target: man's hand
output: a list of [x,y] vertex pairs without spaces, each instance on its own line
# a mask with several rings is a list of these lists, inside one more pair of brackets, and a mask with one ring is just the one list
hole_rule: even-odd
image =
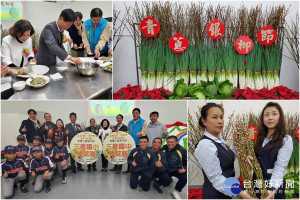
[[99,50],[95,49],[94,53],[95,52],[94,58],[96,58],[100,57],[100,53]]
[[24,133],[27,132],[26,126],[24,124],[24,127],[20,130]]
[[55,156],[55,159],[59,159],[59,155],[57,153]]
[[35,175],[36,175],[34,171],[33,173],[32,171],[31,176],[35,177]]
[[161,162],[162,161],[157,161],[156,163],[156,167],[158,167],[159,168],[163,166]]
[[137,134],[137,137],[141,137],[142,135],[141,131],[140,133],[139,131]]
[[133,167],[136,167],[137,166],[137,162],[136,164],[135,159],[132,163]]
[[75,49],[79,49],[78,48],[77,44],[73,44],[73,48]]
[[79,58],[71,57],[68,59],[73,62],[77,65],[82,65],[82,62]]
[[108,55],[112,55],[112,49],[109,49],[108,51]]
[[79,47],[83,48],[84,44],[82,42]]
[[43,176],[44,180],[47,180],[49,177],[49,171],[48,170],[46,171],[45,172]]
[[165,130],[166,131],[163,131],[162,135],[165,136],[169,133]]
[[49,130],[49,128],[45,123],[45,129],[48,130]]
[[88,47],[86,51],[87,53],[88,54],[92,54],[90,47],[89,49]]
[[61,162],[60,166],[63,167],[66,165],[66,160],[65,159]]
[[185,173],[186,171],[187,170],[183,168],[183,165],[182,168],[178,170],[178,173]]

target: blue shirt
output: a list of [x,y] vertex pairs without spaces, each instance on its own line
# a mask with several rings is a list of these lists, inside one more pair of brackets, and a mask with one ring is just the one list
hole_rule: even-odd
[[[66,161],[69,157],[70,153],[69,147],[65,145],[61,147],[59,147],[57,146],[53,148],[52,155],[53,158],[55,162],[60,162],[64,160],[65,159]],[[57,159],[55,158],[58,154],[59,158]]]
[[23,159],[24,161],[28,159],[30,147],[28,145],[18,146],[20,145],[16,146],[15,145],[16,153],[17,157]]
[[16,158],[15,160],[10,162],[8,161],[4,162],[2,165],[2,177],[5,172],[9,173],[8,174],[8,178],[14,178],[18,175],[21,170],[24,170],[28,168],[28,167],[25,162],[21,159]]
[[53,165],[49,158],[44,156],[40,159],[38,159],[34,158],[31,162],[30,167],[30,172],[34,172],[39,175],[40,175],[44,174],[48,169],[50,173],[53,169]]

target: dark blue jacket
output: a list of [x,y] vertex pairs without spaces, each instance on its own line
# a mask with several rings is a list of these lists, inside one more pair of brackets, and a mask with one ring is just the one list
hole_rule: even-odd
[[168,166],[168,165],[165,153],[161,150],[156,151],[158,152],[154,152],[155,156],[155,161],[161,161],[162,165],[162,167],[156,167],[156,171],[154,172],[163,172],[167,170]]
[[165,152],[168,165],[167,171],[170,173],[177,171],[183,167],[185,169],[187,169],[187,153],[186,149],[185,149],[178,144],[171,150],[166,146],[168,145],[164,145],[162,149],[163,151],[164,152]]
[[[142,171],[146,169],[150,169],[152,173],[152,175],[155,171],[156,166],[155,165],[155,156],[153,152],[150,148],[144,149],[146,150],[141,150],[140,147],[136,147],[138,148],[133,149],[130,154],[128,158],[128,161],[131,167],[130,168],[131,172],[138,172]],[[132,164],[132,163],[134,160],[137,164],[137,166],[135,168]]]
[[49,130],[46,130],[45,127],[46,124],[49,128],[50,129],[54,129],[56,125],[52,122],[44,122],[40,128],[39,130],[39,134],[43,139],[44,140],[48,138],[53,139],[49,136],[48,135]]
[[[55,162],[60,162],[64,160],[64,159],[66,160],[68,159],[70,154],[70,150],[69,150],[68,146],[65,145],[61,147],[55,146],[53,149],[52,156]],[[59,159],[56,159],[55,156],[58,155],[59,157]]]
[[45,147],[44,150],[44,156],[48,157],[51,161],[53,161],[52,157],[52,153],[53,147],[50,149],[49,149]]
[[[33,158],[34,157],[33,154],[32,150],[34,149],[32,148],[36,146],[32,146],[29,151],[29,156],[30,154]],[[44,153],[45,147],[44,146],[40,145],[42,148]]]
[[[25,133],[27,142],[32,143],[33,141],[33,137],[37,135],[41,137],[42,137],[42,141],[43,143],[43,138],[41,134],[40,136],[39,129],[39,128],[35,126],[33,122],[28,118],[27,120],[23,120],[21,125],[19,129],[20,134],[24,135]],[[25,127],[23,126],[25,126],[27,130],[24,134],[21,130]],[[39,123],[38,119],[37,122]]]
[[30,147],[27,145],[22,146],[22,147],[18,145],[19,146],[15,146],[16,152],[17,157],[25,161],[26,160],[28,159]]
[[15,178],[19,173],[19,171],[24,170],[24,171],[28,168],[25,162],[21,159],[16,158],[15,160],[11,162],[7,161],[2,164],[2,177],[5,172],[9,173],[8,174],[8,178]]
[[31,162],[30,167],[30,172],[34,172],[39,175],[40,175],[44,174],[48,169],[50,173],[53,169],[53,165],[49,158],[44,156],[42,158],[38,160],[39,159],[34,158]]
[[[73,41],[73,44],[75,44],[79,47],[82,42],[83,44],[82,38],[79,34],[77,29],[75,25],[74,26],[74,22],[68,30],[70,36]],[[78,49],[78,50],[83,51],[84,49],[83,47],[82,49]],[[82,26],[83,26],[81,23],[81,29],[83,33]]]
[[93,132],[91,127],[87,127],[85,130],[85,131],[94,133],[95,134],[98,136],[99,130],[98,128],[96,132],[96,128]]

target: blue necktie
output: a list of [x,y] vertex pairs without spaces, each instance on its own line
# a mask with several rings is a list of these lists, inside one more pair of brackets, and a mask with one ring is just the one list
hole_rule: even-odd
[[73,125],[74,132],[76,133],[76,129],[77,131],[76,126],[76,125]]

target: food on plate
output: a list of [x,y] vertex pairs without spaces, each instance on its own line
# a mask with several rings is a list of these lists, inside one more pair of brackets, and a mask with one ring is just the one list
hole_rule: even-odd
[[35,77],[37,78],[33,78],[30,82],[30,85],[33,86],[38,85],[42,85],[46,84],[46,80],[42,77]]
[[15,74],[18,75],[27,75],[28,73],[26,69],[22,68],[18,70],[18,72],[17,70]]
[[110,65],[104,68],[104,69],[108,71],[112,71],[113,69],[113,65]]
[[109,57],[102,57],[100,58],[104,61],[111,61],[111,58]]

